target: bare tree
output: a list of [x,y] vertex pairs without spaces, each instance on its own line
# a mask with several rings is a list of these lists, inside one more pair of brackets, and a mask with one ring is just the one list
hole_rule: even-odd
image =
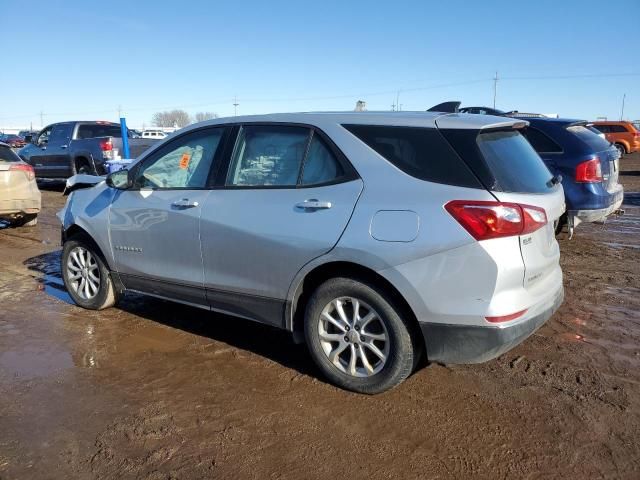
[[154,113],[152,117],[152,125],[159,127],[179,127],[181,128],[190,124],[191,122],[191,116],[184,110],[175,109],[175,110],[159,112]]
[[366,111],[366,102],[362,100],[358,100],[356,103],[356,105],[354,111],[359,112]]
[[194,116],[195,123],[196,122],[200,122],[212,119],[218,118],[220,116],[216,113],[212,112],[197,112]]

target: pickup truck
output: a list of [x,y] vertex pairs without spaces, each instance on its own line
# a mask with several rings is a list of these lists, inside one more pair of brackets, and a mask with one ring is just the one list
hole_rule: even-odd
[[[97,175],[102,175],[106,173],[105,161],[115,159],[122,154],[122,138],[120,125],[115,123],[98,121],[71,121],[52,124],[41,130],[38,134],[31,138],[28,144],[18,152],[19,156],[34,168],[36,178],[67,178],[78,173]],[[135,158],[160,139],[141,139],[129,138],[130,157]]]

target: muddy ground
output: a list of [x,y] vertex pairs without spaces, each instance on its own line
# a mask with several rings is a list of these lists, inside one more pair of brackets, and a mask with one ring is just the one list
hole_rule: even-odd
[[43,186],[44,211],[36,228],[3,229],[0,234],[0,479],[97,478],[256,478],[493,478],[640,478],[640,192],[640,168],[640,153],[622,159],[627,215],[601,226],[581,226],[575,239],[561,241],[567,299],[557,314],[525,343],[496,360],[480,365],[446,367],[434,365],[421,369],[396,390],[373,397],[352,394],[326,384],[302,347],[294,345],[287,334],[262,325],[131,294],[116,308],[96,313],[72,306],[59,276],[59,226],[54,214],[64,203],[57,185]]

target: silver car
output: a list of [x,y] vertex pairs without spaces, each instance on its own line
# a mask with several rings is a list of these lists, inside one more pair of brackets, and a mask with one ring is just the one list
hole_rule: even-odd
[[75,303],[90,310],[111,307],[125,291],[134,291],[276,326],[291,331],[297,341],[305,341],[318,368],[335,384],[361,393],[377,393],[393,387],[406,379],[424,356],[429,362],[472,363],[493,359],[525,339],[551,316],[564,298],[554,225],[565,210],[563,190],[519,131],[527,122],[511,118],[461,114],[360,112],[283,114],[216,119],[187,127],[151,148],[131,167],[103,178],[82,176],[69,181],[70,198],[59,216],[63,224],[62,272],[66,286]]

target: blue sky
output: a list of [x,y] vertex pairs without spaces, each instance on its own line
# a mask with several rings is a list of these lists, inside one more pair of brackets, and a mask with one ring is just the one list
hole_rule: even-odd
[[22,1],[0,0],[0,46],[18,62],[0,75],[0,127],[40,125],[40,111],[44,112],[44,124],[71,119],[116,119],[119,105],[132,126],[150,125],[152,112],[178,106],[190,112],[213,111],[224,117],[234,113],[233,96],[238,95],[238,114],[317,110],[352,110],[357,99],[365,100],[369,110],[390,110],[398,92],[402,110],[423,110],[441,101],[459,99],[466,105],[491,105],[493,101],[493,75],[499,73],[497,108],[560,114],[569,117],[592,119],[599,116],[619,119],[622,96],[626,93],[625,118],[640,119],[639,0],[495,1],[332,1],[312,2],[271,0],[235,2],[209,1],[30,1],[27,9]]

